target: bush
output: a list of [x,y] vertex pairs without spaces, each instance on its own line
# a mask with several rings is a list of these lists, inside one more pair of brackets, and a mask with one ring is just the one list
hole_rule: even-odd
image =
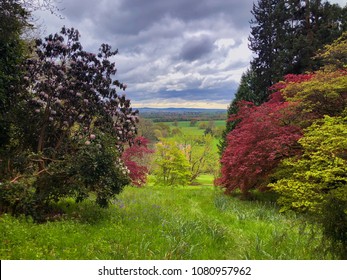
[[308,212],[314,215],[317,221],[322,225],[326,239],[332,242],[334,249],[339,256],[347,257],[347,156],[347,117],[330,117],[326,116],[323,120],[318,121],[306,130],[303,138],[298,141],[304,149],[302,157],[292,158],[283,161],[278,174],[285,177],[269,185],[271,187],[280,194],[279,202],[282,206],[282,210],[287,210],[291,209],[304,212]]
[[17,182],[4,181],[6,182],[0,183],[0,213],[6,213],[17,214],[30,213],[34,202],[34,190],[29,182],[25,181]]

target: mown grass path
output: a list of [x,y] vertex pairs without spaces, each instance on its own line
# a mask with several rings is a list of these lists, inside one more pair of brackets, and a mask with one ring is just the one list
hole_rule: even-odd
[[150,185],[142,189],[127,187],[109,209],[100,209],[89,201],[76,205],[70,200],[60,204],[66,212],[62,219],[42,224],[36,224],[24,218],[14,218],[7,215],[0,216],[0,259],[7,259],[318,259],[329,258],[320,251],[319,234],[312,234],[309,227],[305,227],[297,216],[280,214],[274,203],[241,201],[235,198],[227,197],[210,186],[208,177],[200,179],[206,185],[173,188]]

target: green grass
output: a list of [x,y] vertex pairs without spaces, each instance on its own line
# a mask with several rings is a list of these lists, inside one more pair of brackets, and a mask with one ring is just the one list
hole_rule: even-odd
[[0,259],[7,259],[322,259],[331,257],[320,252],[320,233],[312,234],[311,230],[296,215],[280,214],[275,204],[270,202],[244,201],[223,195],[211,186],[211,175],[199,177],[200,186],[178,187],[164,187],[151,185],[141,189],[131,187],[127,187],[108,209],[100,209],[89,201],[79,204],[68,201],[60,203],[67,213],[59,220],[42,224],[36,224],[26,218],[15,218],[5,214],[0,217]]

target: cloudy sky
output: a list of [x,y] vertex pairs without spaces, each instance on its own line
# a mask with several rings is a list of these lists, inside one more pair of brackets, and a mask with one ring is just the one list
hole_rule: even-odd
[[[179,107],[202,108],[221,108],[225,109],[232,99],[237,88],[242,73],[247,69],[252,55],[247,46],[250,29],[249,24],[253,0],[97,0],[59,0],[60,14],[63,20],[47,12],[39,12],[39,22],[43,23],[45,33],[56,33],[63,25],[76,28],[80,31],[82,45],[89,51],[96,52],[102,43],[107,43],[120,52],[115,59],[118,71],[116,78],[128,85],[126,92],[127,96],[132,100],[133,107]],[[331,0],[330,2],[345,5],[347,0]]]

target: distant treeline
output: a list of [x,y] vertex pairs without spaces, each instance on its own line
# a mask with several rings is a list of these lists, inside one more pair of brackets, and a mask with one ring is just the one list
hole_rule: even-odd
[[190,111],[185,110],[179,111],[160,110],[156,111],[154,110],[148,111],[144,110],[140,110],[140,117],[147,119],[151,119],[154,122],[162,122],[185,121],[190,121],[194,120],[198,121],[221,120],[225,120],[227,114],[226,110],[206,110],[196,111],[198,110]]

